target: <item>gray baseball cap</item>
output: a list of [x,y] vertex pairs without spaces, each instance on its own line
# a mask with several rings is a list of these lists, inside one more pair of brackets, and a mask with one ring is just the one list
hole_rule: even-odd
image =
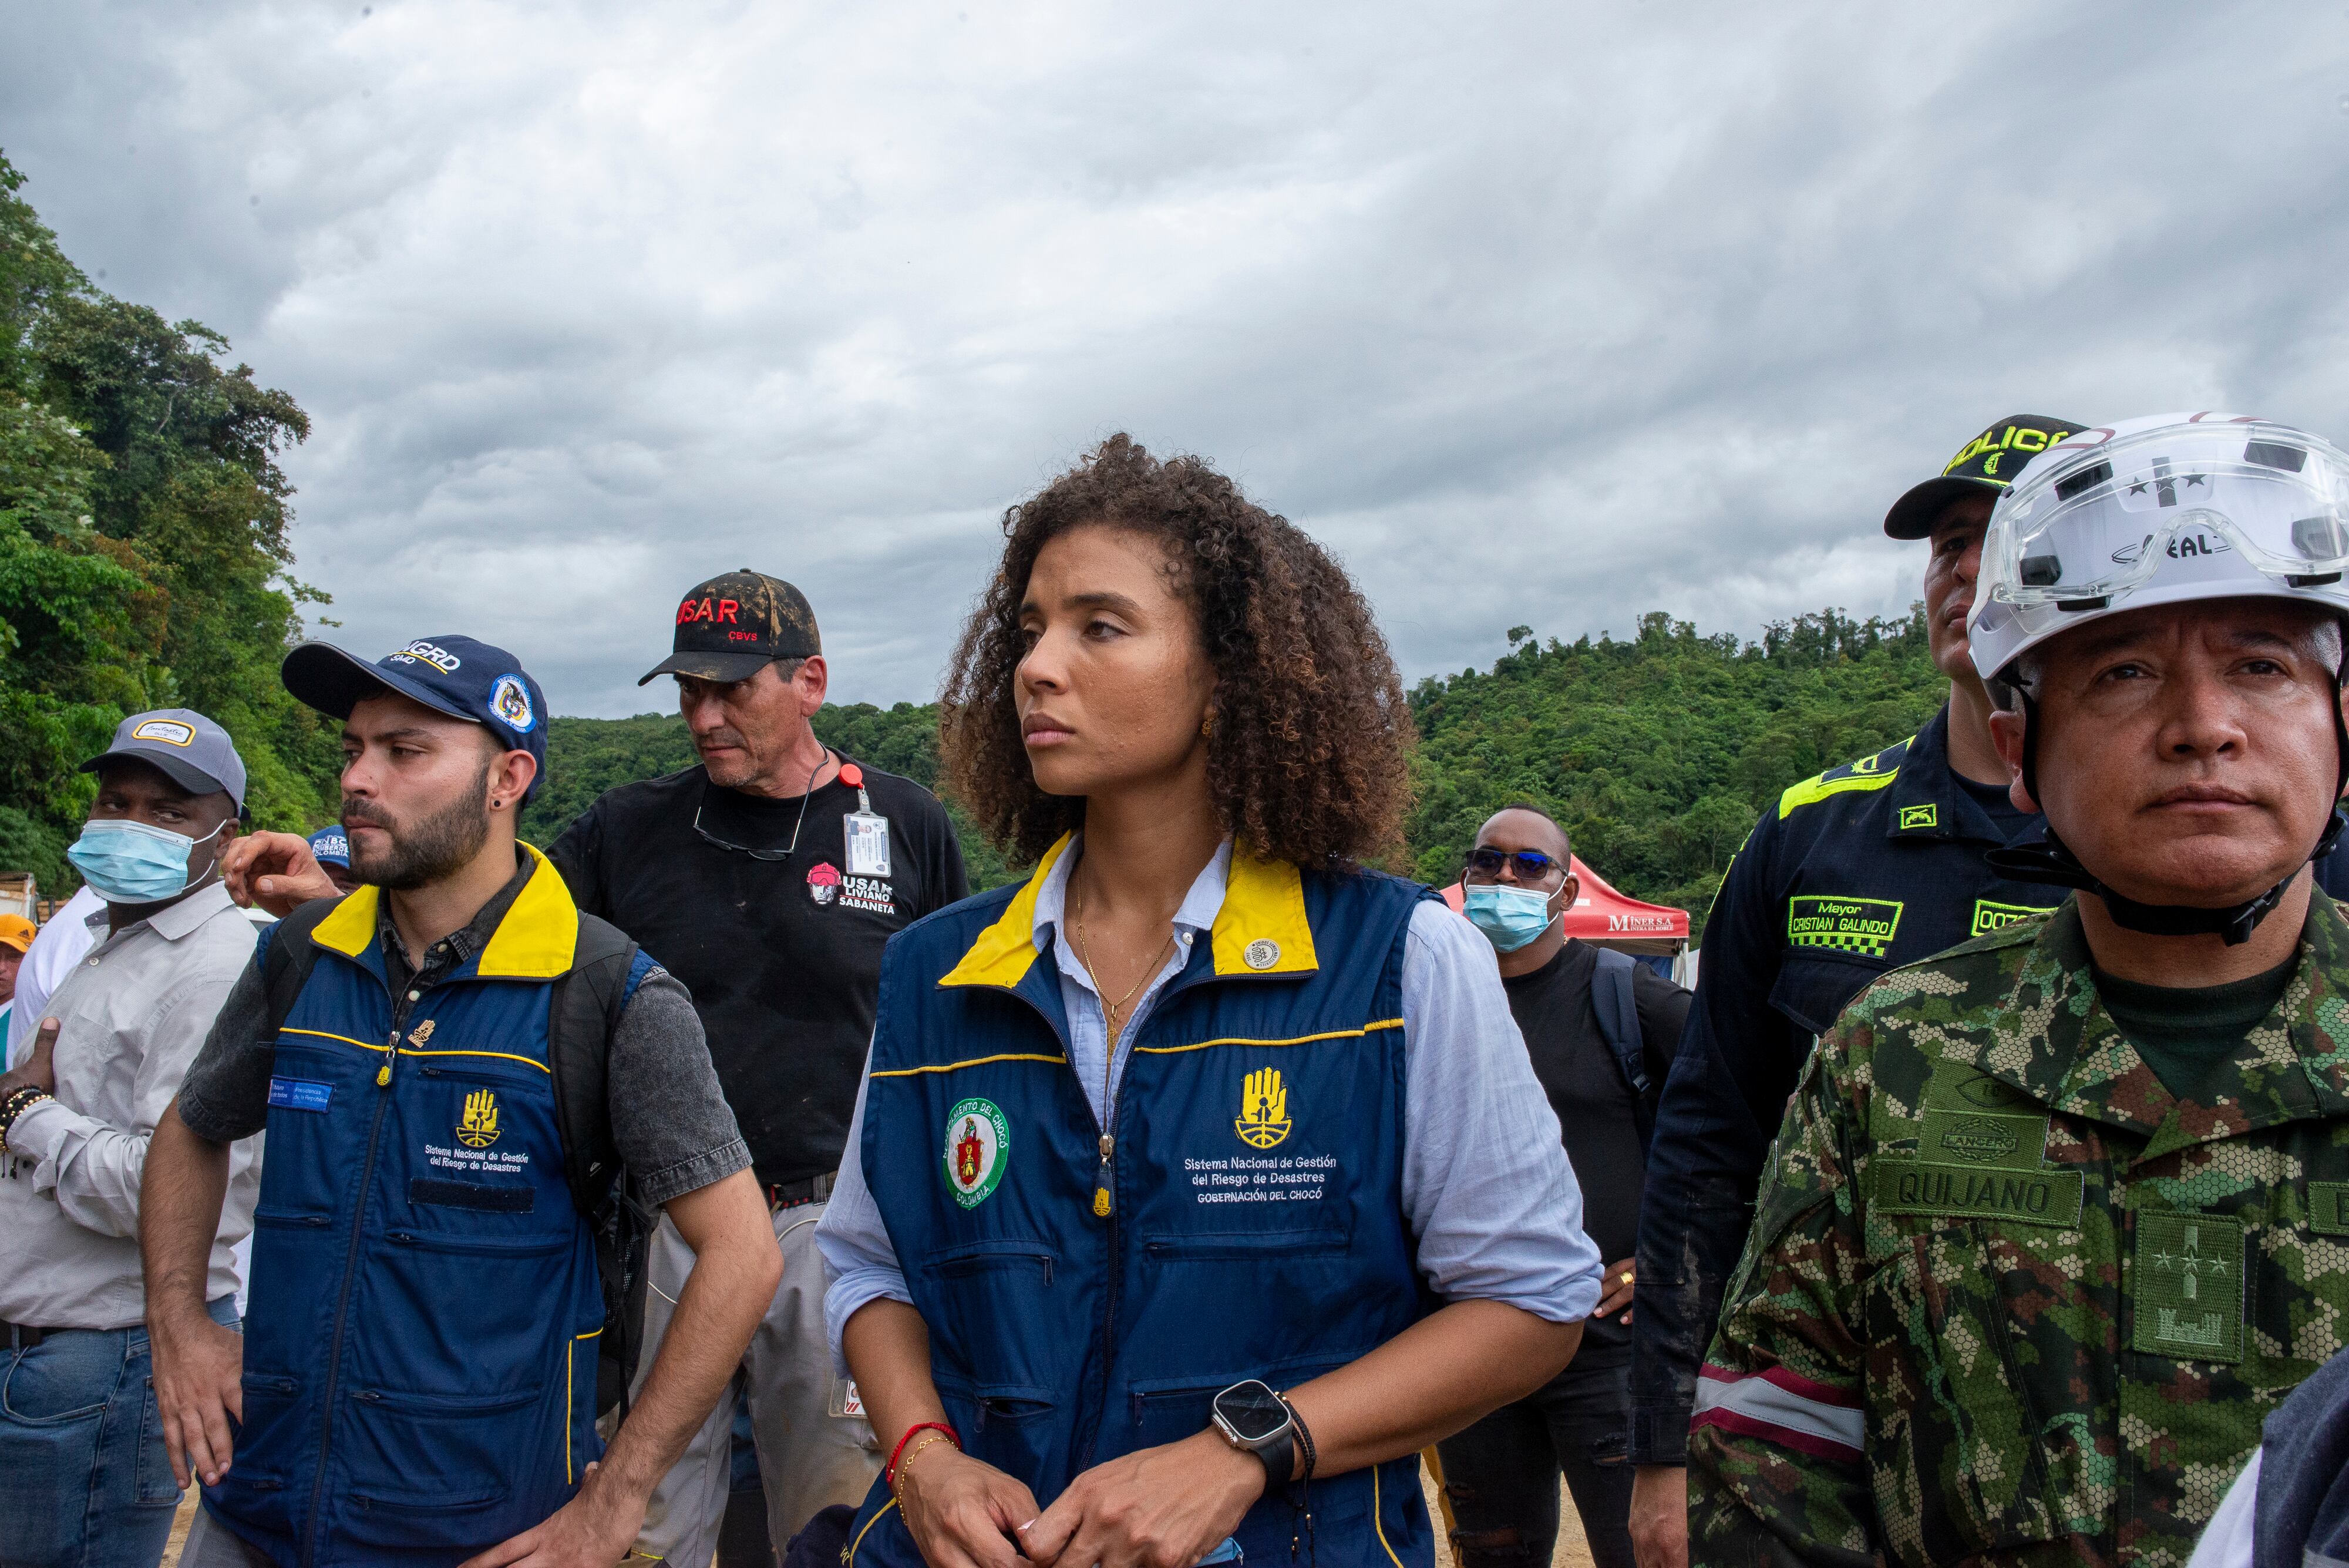
[[212,720],[191,710],[156,710],[133,715],[121,722],[108,751],[82,764],[81,772],[95,772],[110,761],[129,757],[154,766],[181,787],[195,794],[227,793],[242,813],[244,805],[247,772],[229,735]]

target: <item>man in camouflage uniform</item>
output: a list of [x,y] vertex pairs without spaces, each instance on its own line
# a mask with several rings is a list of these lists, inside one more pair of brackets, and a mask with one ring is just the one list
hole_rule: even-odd
[[2081,889],[2061,907],[1878,979],[1819,1041],[1780,1132],[1751,1235],[1703,1370],[1689,1449],[1692,1563],[2183,1563],[2277,1403],[2349,1340],[2349,926],[2307,873],[2349,765],[2339,694],[2349,536],[2349,454],[2284,427],[2197,415],[2088,431],[2049,450],[1993,516],[1971,642],[2005,697],[1992,727],[2023,804],[2044,805],[2049,827],[2036,848],[2000,851],[2003,870]]

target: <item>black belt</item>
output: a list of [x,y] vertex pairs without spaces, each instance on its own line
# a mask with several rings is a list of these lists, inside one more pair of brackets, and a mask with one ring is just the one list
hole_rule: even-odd
[[835,1175],[826,1173],[794,1182],[769,1185],[770,1211],[827,1200],[836,1185]]
[[47,1328],[12,1323],[0,1319],[0,1333],[4,1331],[11,1349],[29,1349],[38,1346],[48,1335],[66,1331],[56,1328]]

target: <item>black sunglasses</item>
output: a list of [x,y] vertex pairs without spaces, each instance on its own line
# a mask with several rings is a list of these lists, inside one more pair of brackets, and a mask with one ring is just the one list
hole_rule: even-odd
[[1560,862],[1542,852],[1528,850],[1511,853],[1489,847],[1480,846],[1471,850],[1467,857],[1468,868],[1480,875],[1490,877],[1497,876],[1505,864],[1514,864],[1516,877],[1521,880],[1536,880],[1559,867]]

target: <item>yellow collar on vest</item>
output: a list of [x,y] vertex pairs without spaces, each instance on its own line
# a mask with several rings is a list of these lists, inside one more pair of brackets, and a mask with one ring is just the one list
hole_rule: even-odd
[[[1235,845],[1224,899],[1213,923],[1210,947],[1217,976],[1308,973],[1318,970],[1318,957],[1305,908],[1299,869],[1292,863],[1250,857]],[[1018,985],[1038,956],[1035,941],[1035,910],[1041,887],[1071,843],[1066,834],[1043,855],[1033,874],[997,920],[982,930],[957,965],[938,982],[943,986],[979,985],[1009,988]]]
[[[578,931],[578,912],[560,875],[543,855],[526,843],[520,846],[533,860],[533,872],[481,953],[475,973],[483,978],[552,979],[568,971],[573,964]],[[356,959],[376,936],[381,893],[378,888],[364,884],[344,898],[313,930],[315,944]]]

